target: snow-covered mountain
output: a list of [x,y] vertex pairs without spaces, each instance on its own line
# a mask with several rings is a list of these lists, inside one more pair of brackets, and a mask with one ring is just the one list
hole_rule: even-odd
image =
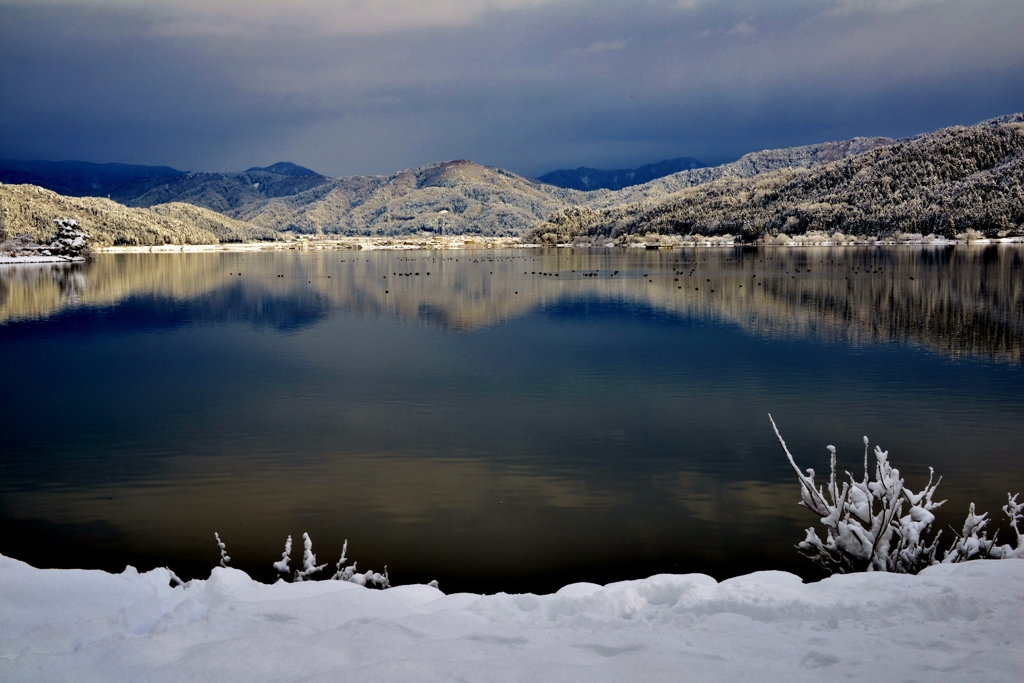
[[181,202],[162,204],[149,208],[128,207],[104,197],[69,197],[32,185],[0,184],[0,241],[23,233],[40,243],[49,243],[55,229],[55,219],[72,218],[92,237],[92,246],[127,245],[151,246],[169,244],[215,244],[221,242],[244,242],[278,239],[278,232],[236,220],[211,210]]
[[603,240],[632,234],[735,235],[746,241],[814,231],[852,235],[890,235],[897,232],[953,236],[973,230],[987,237],[1024,235],[1024,114],[1015,114],[968,127],[954,127],[900,141],[873,139],[852,141],[813,153],[814,163],[790,163],[785,150],[761,153],[761,158],[745,157],[734,165],[686,172],[690,174],[706,172],[706,180],[686,185],[693,175],[677,174],[615,197],[627,200],[617,204],[592,202],[586,207],[562,211],[534,229],[528,238],[552,242],[564,242],[598,237]]
[[[183,172],[163,167],[86,164],[75,162],[9,162],[11,167],[21,164],[25,169],[5,173],[5,162],[0,162],[0,181],[10,184],[29,183],[74,197],[107,197],[127,207],[146,208],[175,203],[188,204],[252,224],[259,231],[393,236],[425,232],[429,233],[520,236],[560,210],[574,206],[607,207],[666,195],[684,188],[725,177],[747,177],[779,168],[810,167],[891,142],[884,138],[871,138],[752,153],[735,162],[715,167],[692,168],[695,160],[682,160],[691,168],[620,190],[601,189],[585,192],[531,180],[498,167],[486,167],[467,160],[454,160],[401,171],[391,175],[330,178],[287,161],[234,173]],[[25,170],[31,165],[50,172],[45,176]]]
[[160,175],[141,166],[143,176],[74,193],[106,196],[129,207],[149,208],[172,203],[190,204],[247,223],[261,235],[281,232],[395,236],[419,233],[524,236],[531,240],[561,241],[639,233],[740,234],[746,239],[811,230],[840,231],[855,234],[885,234],[895,231],[956,234],[971,228],[992,235],[1018,233],[1024,220],[1021,147],[1024,136],[1024,115],[1014,114],[967,127],[956,127],[899,141],[877,136],[751,153],[734,162],[713,167],[693,168],[618,190],[579,191],[534,181],[499,168],[458,160],[428,165],[385,176],[326,177],[287,161],[238,173],[173,173]]

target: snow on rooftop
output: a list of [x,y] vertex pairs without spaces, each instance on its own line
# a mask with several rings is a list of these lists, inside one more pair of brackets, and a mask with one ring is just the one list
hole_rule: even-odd
[[1024,681],[1024,561],[1014,559],[931,566],[917,576],[878,573],[839,575],[810,585],[782,572],[760,572],[718,583],[705,575],[665,575],[607,585],[573,584],[552,595],[448,595],[422,584],[377,591],[342,581],[260,584],[234,568],[214,568],[209,579],[171,588],[169,571],[160,568],[140,575],[130,567],[118,576],[95,570],[41,570],[0,555],[0,681],[374,681],[617,681],[811,681],[834,680],[908,681]]

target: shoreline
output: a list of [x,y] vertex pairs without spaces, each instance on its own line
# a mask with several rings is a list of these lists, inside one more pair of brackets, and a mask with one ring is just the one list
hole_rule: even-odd
[[[119,245],[93,248],[95,253],[184,253],[207,252],[296,251],[376,251],[579,248],[672,249],[679,248],[752,246],[756,247],[865,246],[902,246],[997,245],[1024,244],[1024,237],[964,239],[899,235],[892,238],[842,237],[838,239],[829,236],[809,234],[784,239],[772,238],[745,243],[732,236],[698,237],[663,236],[656,241],[637,240],[628,242],[609,240],[602,243],[562,243],[547,245],[521,242],[521,238],[449,236],[440,237],[378,238],[358,237],[302,238],[268,242],[135,246]],[[75,260],[61,257],[33,257],[35,263]],[[31,261],[16,258],[0,258],[0,263],[27,263]],[[40,258],[51,258],[47,262]]]
[[77,256],[73,257],[65,256],[0,256],[0,265],[15,265],[50,264],[80,262],[86,261],[86,257]]
[[523,244],[519,238],[506,237],[447,236],[386,238],[376,237],[302,237],[272,242],[258,242],[176,245],[136,246],[119,245],[93,248],[96,253],[166,253],[232,251],[325,251],[426,250],[536,248],[540,245]]
[[[838,240],[813,235],[786,239],[772,238],[745,243],[732,236],[699,237],[695,239],[675,236],[663,236],[657,241],[637,240],[633,241],[611,240],[601,243],[570,243],[544,244],[524,243],[518,238],[499,237],[383,238],[347,237],[325,239],[303,238],[270,242],[233,242],[212,244],[116,245],[92,248],[92,252],[105,254],[239,252],[274,251],[371,251],[537,249],[546,248],[572,249],[607,248],[659,250],[686,248],[719,248],[743,246],[761,247],[930,246],[974,245],[981,246],[1024,244],[1024,237],[1011,237],[988,239],[951,239],[932,236],[908,238],[903,236],[888,239],[850,237]],[[87,261],[85,257],[51,256],[0,256],[0,266],[78,263]]]

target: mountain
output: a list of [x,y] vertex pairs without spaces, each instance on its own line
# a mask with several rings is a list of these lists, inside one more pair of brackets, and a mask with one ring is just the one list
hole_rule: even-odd
[[[1019,141],[1024,115],[1014,114],[967,127],[956,127],[899,141],[878,136],[749,153],[736,161],[713,167],[691,168],[622,189],[573,190],[531,180],[505,170],[460,160],[427,165],[386,176],[326,177],[286,161],[240,173],[184,173],[163,167],[86,165],[82,168],[113,167],[89,193],[105,195],[128,207],[161,209],[163,205],[193,205],[236,221],[209,233],[217,239],[234,239],[246,225],[259,240],[281,232],[393,236],[416,233],[522,236],[529,240],[564,242],[652,232],[675,234],[742,234],[746,240],[817,229],[863,235],[889,234],[894,231],[951,235],[972,228],[992,235],[1020,233],[1024,219]],[[54,169],[21,164],[20,173],[46,172],[56,179]],[[64,183],[84,187],[82,182],[65,175]]]
[[589,191],[600,189],[620,190],[626,187],[641,184],[682,171],[705,167],[704,163],[696,159],[688,157],[681,157],[642,166],[635,169],[606,170],[584,167],[573,169],[561,169],[550,172],[537,178],[540,182],[562,188]]
[[681,190],[715,181],[724,178],[750,178],[761,174],[779,170],[799,168],[808,169],[864,153],[873,149],[893,144],[895,140],[883,137],[859,137],[853,139],[748,153],[736,161],[716,166],[683,171],[636,186],[628,187],[620,191],[604,194],[598,190],[585,204],[595,208],[605,208],[624,204],[656,200]]
[[[638,185],[631,185],[620,190],[601,189],[585,192],[530,180],[500,168],[486,167],[462,159],[405,170],[388,176],[354,176],[333,179],[287,161],[236,173],[181,172],[163,167],[85,164],[81,162],[39,162],[40,164],[66,164],[62,194],[77,196],[104,196],[131,208],[155,208],[168,204],[193,205],[251,225],[262,236],[280,232],[394,236],[413,233],[471,234],[509,236],[523,235],[550,216],[570,207],[608,208],[634,202],[656,200],[684,188],[726,177],[747,177],[779,168],[815,166],[890,142],[887,138],[872,138],[753,153],[733,163],[715,167],[690,168]],[[90,183],[73,174],[76,170],[112,167],[136,170],[97,176]],[[643,167],[636,172],[655,173],[651,169],[698,163],[684,158]],[[27,182],[23,176],[0,182]],[[51,187],[37,178],[32,184]]]
[[169,203],[149,208],[130,208],[109,199],[93,197],[69,197],[32,185],[1,184],[0,189],[0,222],[8,236],[27,234],[40,243],[48,243],[54,232],[54,218],[74,218],[91,237],[95,246],[123,245],[212,244],[223,242],[244,242],[279,239],[277,231],[235,220],[210,210],[183,203]]
[[387,176],[354,176],[332,179],[287,162],[239,173],[189,173],[174,177],[135,180],[111,189],[109,197],[132,207],[150,207],[169,202],[185,202],[272,230],[311,233],[391,236],[421,232],[492,235],[522,235],[549,216],[565,208],[583,205],[600,208],[659,198],[684,188],[725,177],[746,177],[781,168],[817,166],[893,142],[886,138],[860,138],[852,140],[752,153],[731,164],[685,170],[642,184],[616,191],[604,189],[588,192],[561,188],[522,177],[503,169],[483,166],[464,159],[409,169]]
[[[1024,114],[1015,114],[968,127],[958,126],[904,140],[843,146],[816,153],[826,163],[778,168],[778,153],[768,154],[775,161],[761,172],[749,176],[727,173],[666,195],[637,198],[628,203],[564,210],[534,229],[527,238],[549,242],[624,236],[629,234],[738,235],[748,241],[811,231],[852,235],[890,235],[897,232],[953,236],[973,229],[989,237],[1024,234]],[[848,154],[855,147],[867,148],[856,154]]]
[[[350,235],[397,235],[424,232],[452,234],[522,235],[553,214],[571,207],[607,208],[631,202],[656,200],[684,188],[726,177],[749,177],[771,170],[794,167],[809,168],[892,143],[888,138],[860,138],[851,140],[752,153],[735,162],[717,167],[690,169],[618,191],[604,189],[588,192],[561,188],[522,177],[503,169],[483,166],[462,159],[405,170],[389,176],[357,176],[328,180],[309,190],[226,208],[227,215],[267,228],[304,233],[319,232]],[[223,210],[207,196],[180,196],[180,201],[206,201],[207,208]]]
[[0,161],[0,182],[8,184],[29,184],[48,189],[63,195],[80,197],[95,196],[108,197],[126,206],[147,207],[170,202],[184,202],[226,214],[243,208],[252,209],[270,198],[296,194],[331,181],[311,170],[289,162],[279,162],[264,168],[252,168],[243,173],[190,173],[163,166],[140,166],[121,164],[98,164],[76,161]]
[[396,235],[423,232],[451,234],[519,235],[555,211],[579,202],[579,194],[534,182],[502,169],[484,166],[465,160],[456,160],[402,171],[389,176],[355,176],[333,180],[323,186],[290,196],[275,198],[250,210],[235,212],[235,217],[263,226],[305,233],[321,232],[351,235]]
[[309,169],[290,162],[278,162],[267,167],[254,167],[246,170],[247,173],[262,172],[286,176],[318,176],[321,175]]
[[308,170],[291,164],[294,168],[282,168],[283,164],[275,164],[272,168],[278,168],[287,172],[281,173],[260,169],[253,169],[239,173],[220,173],[194,172],[172,177],[133,180],[109,189],[110,198],[131,207],[147,207],[170,202],[184,202],[236,217],[242,213],[251,212],[273,198],[295,195],[330,183],[332,179],[312,172],[306,173],[295,172],[295,169]]
[[179,176],[184,172],[165,166],[149,166],[114,163],[100,164],[77,161],[24,161],[0,160],[0,182],[8,184],[30,184],[45,188],[64,195],[77,196],[102,196],[109,193],[109,188],[134,181]]
[[388,176],[355,176],[333,179],[285,161],[239,173],[182,173],[133,178],[111,185],[104,185],[96,192],[130,208],[158,208],[165,204],[193,205],[251,225],[263,238],[279,231],[357,235],[393,236],[420,232],[519,236],[565,208],[586,206],[597,209],[660,198],[680,189],[726,177],[747,177],[777,168],[811,167],[892,141],[880,138],[855,140],[754,153],[724,166],[686,170],[643,184],[616,191],[604,189],[588,192],[561,188],[522,177],[503,169],[483,166],[464,159],[404,170]]

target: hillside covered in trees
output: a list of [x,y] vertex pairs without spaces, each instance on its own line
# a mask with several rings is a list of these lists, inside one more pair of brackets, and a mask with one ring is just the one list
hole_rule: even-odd
[[91,236],[93,246],[128,245],[149,246],[169,244],[214,244],[222,242],[244,242],[279,239],[276,231],[236,220],[207,209],[179,202],[158,205],[152,208],[131,208],[105,198],[87,197],[68,197],[31,185],[13,185],[1,184],[0,193],[0,241],[23,233],[40,243],[47,243],[54,232],[56,218],[68,218],[77,220],[82,229]]
[[987,237],[1024,236],[1024,115],[1016,114],[969,127],[955,127],[874,148],[813,167],[785,168],[762,172],[749,177],[725,176],[666,195],[605,208],[586,206],[565,209],[532,230],[526,239],[549,243],[638,235],[735,235],[746,241],[819,231],[831,234],[887,236],[898,232],[953,237],[973,230]]
[[250,212],[240,213],[238,217],[269,228],[305,233],[320,232],[347,235],[398,235],[418,233],[519,236],[557,210],[582,202],[585,194],[537,183],[500,168],[486,167],[464,159],[402,171],[390,176],[355,176],[336,180],[322,188],[272,201]]

